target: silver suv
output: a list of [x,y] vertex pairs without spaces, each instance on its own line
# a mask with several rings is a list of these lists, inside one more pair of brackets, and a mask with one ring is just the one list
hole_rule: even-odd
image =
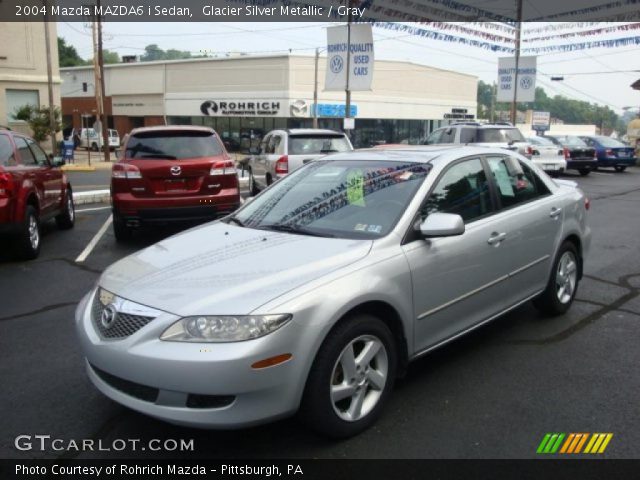
[[258,148],[248,150],[251,155],[249,162],[249,188],[252,196],[278,179],[287,175],[309,161],[331,153],[351,152],[353,148],[348,138],[344,133],[332,130],[314,129],[287,129],[285,130],[274,130],[265,135]]
[[466,122],[464,123],[456,123],[436,130],[427,137],[424,143],[429,145],[434,144],[474,144],[500,148],[505,148],[522,154],[530,159],[533,152],[531,146],[522,134],[517,127],[515,127],[508,123],[491,123],[483,124],[475,122]]

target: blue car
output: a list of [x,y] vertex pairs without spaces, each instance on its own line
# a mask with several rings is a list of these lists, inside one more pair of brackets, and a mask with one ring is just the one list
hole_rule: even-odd
[[619,172],[623,172],[629,166],[634,165],[636,161],[634,149],[620,141],[606,136],[581,136],[580,138],[596,150],[598,167],[612,167]]

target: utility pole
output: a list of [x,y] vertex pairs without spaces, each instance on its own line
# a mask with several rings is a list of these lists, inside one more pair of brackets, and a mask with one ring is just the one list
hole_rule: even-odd
[[516,126],[516,106],[518,86],[518,75],[520,55],[521,43],[522,21],[522,0],[517,0],[517,24],[516,28],[515,51],[515,69],[513,94],[513,98],[511,106],[511,121],[512,125]]
[[[348,4],[347,35],[347,51],[346,74],[346,94],[345,115],[345,119],[350,118],[351,110],[351,102],[350,79],[350,73],[351,65],[350,67],[351,53],[351,35],[352,11],[351,7],[352,3],[352,0],[348,0]],[[351,128],[347,131],[347,135],[351,140]]]
[[[92,36],[94,52],[93,60],[94,70],[94,90],[96,105],[96,114],[97,124],[100,124],[102,102],[101,97],[100,84],[100,73],[98,65],[98,42],[97,23],[94,18],[92,25]],[[89,151],[92,147],[89,140],[89,133],[87,129],[87,147]],[[89,165],[91,165],[91,161],[89,156]]]
[[[108,135],[107,115],[104,106],[104,99],[106,95],[104,73],[103,45],[102,36],[102,24],[100,15],[97,16],[98,34],[98,63],[100,79],[101,101],[100,112],[101,110],[101,126],[102,128],[100,133],[103,140],[104,162],[110,162]],[[97,11],[100,12],[100,0],[97,0]]]
[[315,53],[314,78],[313,108],[313,128],[316,129],[318,128],[318,76],[319,54],[319,48],[316,48]]
[[43,5],[45,9],[45,19],[44,26],[45,32],[46,54],[47,67],[48,89],[49,117],[49,125],[52,153],[55,157],[57,151],[56,144],[55,105],[54,107],[52,66],[51,55],[50,38],[50,30],[48,10],[47,0],[43,0]]

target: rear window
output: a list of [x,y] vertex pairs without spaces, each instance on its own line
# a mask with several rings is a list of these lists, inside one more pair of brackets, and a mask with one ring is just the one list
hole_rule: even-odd
[[553,137],[559,144],[565,146],[584,147],[588,146],[583,140],[576,136],[568,135],[563,136],[557,136]]
[[498,143],[521,142],[526,142],[520,131],[516,128],[483,128],[477,130],[476,143]]
[[627,145],[615,139],[608,137],[591,137],[603,146],[605,147],[614,148],[620,148],[627,147]]
[[8,166],[15,165],[15,161],[13,149],[12,145],[8,136],[0,133],[0,165],[4,166]]
[[542,146],[555,146],[554,142],[553,142],[549,139],[542,137],[533,137],[528,139],[531,144]]
[[346,138],[341,135],[332,135],[322,136],[318,135],[308,136],[303,136],[297,135],[289,137],[289,144],[288,155],[294,155],[317,154],[325,154],[350,151],[352,149]]
[[208,157],[221,155],[223,150],[215,134],[204,131],[154,131],[134,134],[129,137],[126,148],[126,158],[145,159],[166,159],[175,160]]

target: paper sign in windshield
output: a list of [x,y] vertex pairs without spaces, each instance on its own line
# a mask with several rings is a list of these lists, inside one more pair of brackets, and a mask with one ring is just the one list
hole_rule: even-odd
[[349,204],[354,205],[361,206],[365,206],[364,195],[364,178],[362,170],[351,170],[347,175],[347,196]]

